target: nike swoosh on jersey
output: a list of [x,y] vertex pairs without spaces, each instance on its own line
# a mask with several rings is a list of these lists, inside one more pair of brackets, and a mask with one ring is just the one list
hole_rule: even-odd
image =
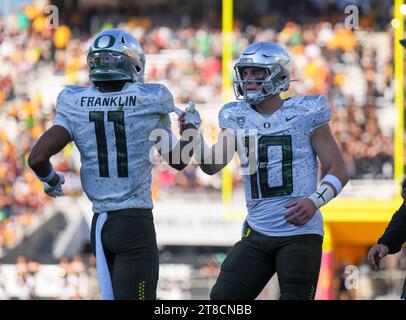
[[286,121],[288,122],[289,121],[298,116],[297,115],[290,117],[286,117],[285,120]]

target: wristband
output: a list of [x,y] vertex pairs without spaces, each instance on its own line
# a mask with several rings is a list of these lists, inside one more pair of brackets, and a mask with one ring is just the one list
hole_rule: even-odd
[[316,207],[318,209],[327,203],[334,198],[335,194],[333,189],[330,185],[326,184],[321,184],[317,190],[313,194],[308,197],[311,201],[312,200]]
[[334,186],[334,187],[336,190],[336,195],[338,195],[342,190],[342,184],[340,180],[335,176],[330,174],[328,174],[322,179],[321,184],[323,184],[323,182],[327,182]]
[[55,172],[53,168],[54,167],[51,167],[51,171],[50,171],[49,175],[48,175],[44,177],[38,176],[37,174],[37,176],[40,181],[48,183],[49,182],[52,180],[55,174]]

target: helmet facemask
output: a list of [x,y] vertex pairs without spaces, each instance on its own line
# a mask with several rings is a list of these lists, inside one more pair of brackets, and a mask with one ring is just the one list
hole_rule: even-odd
[[[237,100],[245,100],[249,103],[254,104],[258,104],[268,98],[276,95],[288,89],[289,82],[286,83],[287,76],[285,73],[283,68],[277,63],[266,66],[255,64],[241,64],[237,63],[234,68],[237,80],[234,83],[234,90]],[[265,69],[266,73],[265,79],[245,80],[242,75],[244,68],[258,68]],[[248,91],[246,88],[248,83],[255,83],[259,86],[257,90],[253,91],[252,90]]]
[[[292,63],[289,55],[280,45],[267,41],[262,42],[255,42],[248,46],[242,53],[234,68],[237,80],[234,83],[234,89],[237,100],[245,99],[249,104],[258,104],[268,98],[288,90],[290,84]],[[248,82],[244,80],[242,73],[244,68],[261,68],[267,71],[265,79],[261,79],[262,82],[256,91],[249,91],[245,90]],[[254,80],[258,83],[259,80]]]
[[125,54],[113,51],[98,51],[88,53],[87,61],[89,68],[91,81],[107,81],[128,80],[142,83],[144,80],[144,76],[141,68],[136,60]]

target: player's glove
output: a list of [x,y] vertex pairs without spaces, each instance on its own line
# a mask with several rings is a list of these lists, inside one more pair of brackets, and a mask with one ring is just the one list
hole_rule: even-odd
[[43,182],[44,186],[44,192],[48,195],[55,198],[63,195],[62,185],[65,183],[65,179],[62,173],[57,173],[58,177],[59,175],[59,180],[57,184],[53,186],[46,182]]
[[188,104],[188,106],[185,110],[185,125],[190,124],[194,125],[196,128],[198,130],[201,124],[201,118],[199,113],[196,109],[195,103],[194,103],[190,101]]

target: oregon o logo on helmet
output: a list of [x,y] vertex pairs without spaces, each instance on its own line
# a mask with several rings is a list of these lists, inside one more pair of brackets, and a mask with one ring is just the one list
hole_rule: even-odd
[[[94,47],[98,49],[104,49],[109,48],[113,46],[115,42],[115,38],[111,35],[102,35],[96,39],[94,43]],[[108,37],[108,41],[107,43],[107,38],[105,37]]]

